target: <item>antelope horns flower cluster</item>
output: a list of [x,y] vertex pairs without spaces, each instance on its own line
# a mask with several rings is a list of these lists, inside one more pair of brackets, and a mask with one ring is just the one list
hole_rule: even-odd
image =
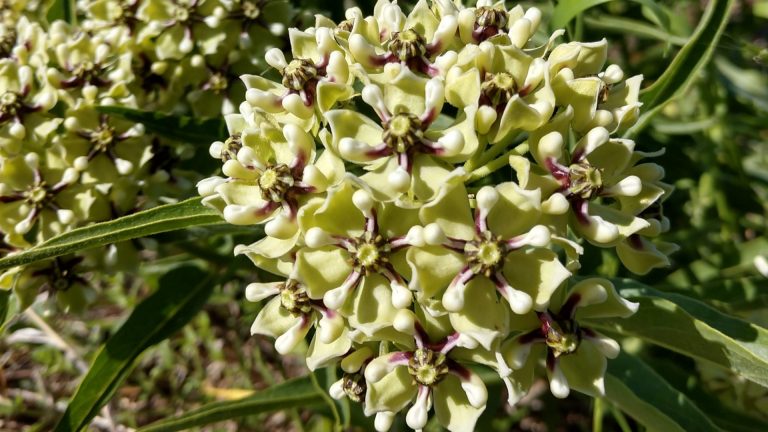
[[[176,162],[190,152],[189,144],[171,142],[103,107],[172,111],[203,118],[233,111],[244,98],[242,90],[232,91],[238,74],[267,66],[262,57],[268,48],[283,47],[287,24],[295,15],[287,2],[280,0],[191,0],[101,0],[73,2],[80,25],[60,21],[45,22],[46,5],[39,1],[1,2],[0,28],[0,257],[24,250],[72,228],[110,219],[187,194],[201,176],[172,170]],[[286,132],[276,160],[286,163],[268,171],[264,150],[256,147],[249,158],[243,153],[240,172],[233,161],[225,172],[233,176],[258,166],[264,186],[269,172],[275,174],[274,182],[264,190],[265,201],[278,202],[285,197],[284,218],[275,206],[264,209],[265,217],[276,216],[269,234],[290,233],[298,229],[288,221],[299,208],[303,193],[324,191],[327,182],[319,170],[295,181],[292,175],[302,175],[304,165],[321,166],[326,157],[316,162],[314,143],[303,127],[278,125]],[[132,267],[136,256],[130,245],[117,245],[101,256],[84,254],[50,262],[47,267],[15,269],[0,275],[0,290],[13,288],[24,299],[33,299],[43,286],[64,299],[64,307],[85,305],[87,282],[82,269],[98,270],[95,275]],[[328,107],[352,94],[338,94],[338,86],[346,90],[345,61],[339,61],[339,48],[327,66],[328,83],[317,84],[320,105]],[[259,221],[245,216],[245,200],[233,198],[246,189],[236,182],[220,187],[231,221]],[[231,120],[230,129],[242,132],[248,149],[265,128],[255,126],[252,116]],[[330,36],[319,40],[316,58],[329,53]],[[217,157],[231,153],[236,140],[218,151]]]
[[432,408],[440,424],[452,431],[472,430],[488,399],[486,387],[470,366],[481,365],[494,369],[507,385],[509,402],[514,404],[527,392],[539,370],[546,372],[553,395],[566,398],[571,388],[595,396],[603,395],[606,359],[618,355],[619,344],[591,328],[593,321],[629,317],[638,306],[621,298],[607,279],[575,277],[583,247],[615,248],[628,269],[641,274],[668,263],[669,245],[653,241],[670,225],[661,212],[661,202],[670,191],[659,165],[639,160],[654,155],[637,151],[632,141],[614,137],[637,119],[640,77],[627,78],[617,65],[606,66],[607,41],[558,43],[562,30],[554,33],[543,46],[530,41],[541,26],[541,12],[484,1],[469,9],[456,2],[420,0],[408,14],[394,2],[379,0],[371,17],[354,8],[339,25],[319,15],[313,28],[289,30],[291,51],[268,50],[265,60],[280,74],[277,82],[258,75],[242,75],[247,91],[238,113],[226,116],[230,137],[210,145],[211,155],[223,162],[222,173],[197,184],[205,204],[220,210],[228,223],[265,226],[265,238],[235,249],[281,281],[250,283],[245,292],[251,302],[269,298],[252,325],[252,333],[276,337],[275,349],[284,354],[305,348],[309,369],[339,364],[345,375],[330,388],[331,396],[361,403],[366,414],[376,416],[376,429],[388,430],[398,412],[406,410],[406,423],[415,430],[425,427]]

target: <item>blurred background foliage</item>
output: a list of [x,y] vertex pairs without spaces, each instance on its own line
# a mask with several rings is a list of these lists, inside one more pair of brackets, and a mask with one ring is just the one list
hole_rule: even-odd
[[[113,399],[92,424],[92,430],[126,430],[187,411],[209,401],[233,399],[306,372],[298,358],[277,356],[269,339],[249,336],[249,327],[260,306],[243,300],[243,286],[260,277],[246,259],[231,257],[233,244],[253,242],[253,233],[230,226],[212,226],[138,240],[144,252],[143,280],[127,277],[97,278],[99,298],[84,314],[64,314],[44,302],[7,323],[0,345],[0,430],[51,431],[100,344],[125,320],[129,311],[159,285],[160,275],[193,259],[205,261],[214,274],[227,270],[203,310],[183,330],[147,351]],[[694,85],[666,107],[635,139],[641,151],[666,150],[656,161],[666,168],[666,181],[676,187],[662,209],[673,227],[664,239],[680,245],[671,267],[634,278],[660,289],[692,296],[728,313],[768,327],[768,34],[768,0],[739,0],[709,65],[703,69]],[[619,64],[628,75],[643,74],[646,86],[660,76],[695,27],[707,2],[703,0],[605,1],[584,11],[568,24],[566,38],[590,41],[606,37],[610,40],[609,62]],[[636,341],[628,341],[624,348],[637,353],[674,386],[693,400],[725,430],[768,431],[768,390],[703,363]],[[492,401],[478,429],[504,431],[638,430],[639,426],[605,401],[574,395],[563,402],[554,402],[543,381],[519,407],[509,408],[500,400]],[[297,408],[283,413],[255,415],[206,427],[210,431],[327,430],[330,424],[328,409]],[[344,1],[303,0],[294,3],[297,23],[311,24],[314,12],[341,21],[346,8],[357,5],[367,14],[372,11],[374,0]],[[588,247],[581,273],[617,277],[631,277],[612,252]],[[557,1],[520,2],[543,9],[546,24]],[[353,411],[353,422],[362,431],[372,426]],[[207,152],[198,151],[201,166],[211,166]],[[500,392],[503,385],[495,383],[488,393]],[[511,172],[499,171],[500,181]]]

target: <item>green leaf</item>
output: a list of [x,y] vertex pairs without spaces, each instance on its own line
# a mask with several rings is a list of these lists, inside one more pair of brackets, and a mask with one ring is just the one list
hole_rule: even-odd
[[265,412],[282,410],[297,407],[306,407],[324,404],[323,397],[314,386],[308,376],[290,380],[273,386],[248,397],[230,401],[220,401],[210,403],[180,416],[161,420],[139,429],[138,432],[163,432],[178,431],[226,420]]
[[699,432],[714,431],[721,431],[687,396],[674,388],[651,368],[638,358],[622,352],[617,358],[609,361],[605,380],[606,398],[635,419],[649,430],[670,432],[675,431],[695,431]]
[[223,220],[216,211],[201,204],[201,198],[193,198],[174,204],[164,205],[109,221],[99,223],[73,230],[53,238],[23,252],[0,259],[0,271],[20,265],[24,265],[78,251],[136,238],[149,236],[158,233],[182,229],[189,227],[219,223]]
[[638,36],[657,40],[674,45],[681,46],[687,42],[687,39],[670,33],[653,25],[637,20],[629,18],[613,16],[605,14],[601,14],[593,17],[585,17],[584,21],[587,26],[599,30],[612,32],[623,35],[628,34],[633,34]]
[[46,16],[46,20],[51,23],[57,20],[63,20],[71,24],[77,24],[77,17],[76,17],[74,0],[54,0],[50,5]]
[[649,87],[643,90],[640,98],[643,103],[644,114],[640,116],[638,122],[624,136],[628,138],[635,136],[648,125],[651,119],[672,99],[686,90],[698,77],[700,71],[709,61],[729,18],[734,0],[711,0],[708,4],[701,21],[688,41],[680,50],[664,73]]
[[204,145],[206,146],[215,141],[224,139],[229,135],[223,118],[200,120],[190,117],[147,111],[115,106],[96,107],[100,112],[120,117],[133,122],[143,124],[146,130],[157,134],[166,138],[181,142]]
[[640,304],[637,312],[629,318],[610,320],[598,320],[590,321],[589,326],[625,335],[638,337],[655,344],[693,358],[707,361],[731,370],[745,378],[768,387],[768,330],[722,313],[703,303],[683,295],[658,291],[633,280],[613,280],[622,296]]
[[144,350],[168,337],[181,328],[199,312],[212,292],[213,287],[212,278],[196,266],[183,266],[175,269],[160,277],[159,290],[138,305],[124,323],[97,354],[93,363],[70,402],[62,418],[56,427],[55,432],[82,431],[109,399],[131,370],[135,361]]
[[[586,10],[604,3],[610,2],[614,0],[560,0],[554,9],[551,22],[554,29],[564,28],[571,20]],[[652,0],[631,0],[646,7],[651,11],[651,15],[658,24],[664,26],[668,26],[668,20],[662,9]]]

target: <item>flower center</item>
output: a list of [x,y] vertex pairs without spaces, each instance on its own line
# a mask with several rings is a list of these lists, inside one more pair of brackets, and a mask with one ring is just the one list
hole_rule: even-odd
[[428,348],[419,348],[413,354],[408,364],[408,370],[417,383],[426,386],[432,386],[440,382],[447,374],[449,370],[444,353],[434,351]]
[[508,15],[505,9],[486,6],[476,8],[475,15],[475,25],[482,28],[495,28],[496,30],[501,29],[506,27],[508,22]]
[[295,316],[306,315],[312,312],[311,300],[310,300],[304,287],[293,280],[287,280],[280,290],[280,301],[283,308]]
[[340,22],[337,26],[335,30],[337,32],[351,32],[353,28],[354,24],[354,21],[350,19],[346,19],[346,20]]
[[402,62],[406,62],[412,59],[423,57],[427,52],[427,46],[425,38],[413,29],[410,29],[393,33],[388,45],[388,50]]
[[259,7],[254,3],[250,1],[246,1],[241,4],[241,8],[242,12],[246,19],[253,20],[257,19],[260,15],[261,11]]
[[367,390],[367,385],[363,373],[345,373],[343,377],[342,386],[344,392],[352,402],[361,403],[365,398],[365,394]]
[[189,20],[191,15],[190,13],[189,6],[181,3],[180,2],[175,9],[173,14],[175,19],[178,23],[184,23]]
[[237,154],[242,147],[241,133],[235,133],[228,138],[224,143],[224,146],[221,152],[221,156],[220,157],[223,162],[237,158]]
[[226,77],[220,72],[214,72],[208,80],[206,84],[207,88],[217,94],[222,93],[227,90],[228,84]]
[[294,180],[290,168],[284,164],[279,164],[266,168],[261,174],[259,178],[258,183],[261,189],[262,199],[273,202],[282,202],[285,194],[294,184]]
[[545,333],[545,342],[549,349],[551,349],[555,357],[574,353],[578,348],[582,339],[582,334],[581,329],[576,321],[572,319],[566,320],[551,320],[543,330]]
[[486,78],[481,87],[481,92],[484,99],[483,103],[493,107],[504,106],[517,92],[517,87],[513,76],[505,72],[501,72],[496,74],[486,74]]
[[588,161],[584,161],[574,164],[569,167],[569,186],[568,191],[571,196],[576,196],[586,200],[590,200],[598,196],[603,188],[602,174],[603,170],[592,166]]
[[500,269],[504,258],[504,250],[502,246],[500,237],[495,236],[489,231],[485,231],[480,237],[466,243],[464,247],[465,254],[468,260],[468,264],[473,273],[478,274],[483,274],[488,277]]
[[362,236],[354,241],[352,246],[348,249],[353,259],[353,265],[355,270],[365,275],[378,272],[380,267],[389,262],[388,257],[391,247],[388,242],[381,235],[365,232]]
[[7,91],[0,97],[0,118],[3,122],[8,120],[13,117],[16,117],[19,113],[22,107],[22,103],[20,95],[18,93]]
[[99,152],[104,152],[108,150],[110,146],[114,144],[115,133],[115,129],[107,125],[101,125],[95,130],[91,133],[89,139],[95,150]]
[[45,184],[46,183],[42,182],[31,187],[27,190],[26,195],[26,201],[30,204],[37,207],[42,207],[49,195]]
[[16,32],[12,29],[7,29],[0,37],[0,58],[8,58],[12,51],[16,41],[17,36]]
[[385,126],[383,140],[386,145],[400,153],[405,153],[409,148],[418,143],[423,139],[422,122],[417,115],[409,113],[400,113],[393,116]]
[[83,84],[86,83],[99,86],[101,82],[98,78],[101,72],[101,68],[97,66],[97,65],[90,61],[84,61],[77,66],[72,72],[75,82]]
[[318,72],[317,68],[312,61],[298,58],[291,61],[284,69],[282,73],[283,75],[282,84],[288,89],[296,91],[300,91],[304,89],[308,82],[317,78]]

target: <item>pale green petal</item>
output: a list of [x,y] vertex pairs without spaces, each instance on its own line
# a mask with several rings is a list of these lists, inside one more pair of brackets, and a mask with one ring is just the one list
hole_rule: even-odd
[[485,409],[485,406],[475,408],[470,404],[458,378],[454,376],[448,376],[435,387],[433,393],[433,401],[435,413],[440,424],[452,432],[469,432],[474,431],[477,420]]
[[639,245],[634,244],[632,240],[628,239],[617,244],[616,251],[623,265],[632,272],[636,274],[643,275],[648,273],[653,269],[666,267],[670,265],[670,260],[665,254],[658,250],[656,246],[650,240],[638,236],[637,241]]
[[494,234],[499,235],[504,239],[508,239],[526,232],[538,223],[541,216],[541,194],[539,190],[524,190],[515,183],[511,182],[500,183],[496,188],[499,194],[499,199],[490,212],[488,218],[488,227]]
[[[384,328],[391,327],[398,310],[393,307],[392,302],[392,292],[389,286],[389,281],[382,276],[377,274],[372,274],[365,277],[363,281],[355,290],[352,301],[353,307],[348,317],[349,323],[352,327],[361,331],[367,335],[371,335]],[[347,312],[346,307],[342,312]]]
[[419,215],[423,224],[437,223],[446,236],[459,239],[470,240],[474,237],[474,222],[467,192],[460,176],[455,176],[452,180],[441,185],[438,193],[431,202],[423,205],[419,211]]
[[349,110],[331,110],[326,113],[325,117],[330,126],[332,135],[331,148],[337,154],[339,154],[339,143],[342,138],[352,138],[372,146],[379,145],[382,141],[382,136],[383,130],[379,123],[357,112]]
[[393,372],[386,375],[379,381],[374,383],[368,382],[368,386],[366,394],[365,407],[368,412],[379,412],[384,411],[399,412],[404,408],[415,398],[417,391],[417,387],[414,382],[406,367],[397,367]]
[[348,252],[333,246],[327,246],[319,249],[313,250],[306,248],[299,250],[296,255],[296,270],[298,279],[305,284],[309,298],[322,299],[324,294],[330,290],[339,287],[353,270],[348,262],[349,256]]
[[510,309],[507,303],[499,298],[495,286],[486,277],[475,277],[467,283],[466,296],[471,300],[466,302],[460,313],[449,313],[450,320],[454,329],[460,333],[471,337],[476,340],[486,349],[490,350],[495,340],[506,335]]
[[607,360],[599,351],[588,339],[583,339],[575,353],[560,357],[559,363],[567,380],[570,387],[582,393],[595,397],[600,397],[604,396],[604,377],[607,365]]
[[449,72],[446,77],[445,97],[447,102],[454,106],[461,108],[477,104],[480,96],[480,88],[481,82],[478,68],[471,68],[465,71],[461,71],[457,66]]
[[304,221],[305,224],[303,228],[307,229],[311,226],[319,227],[332,234],[351,237],[355,237],[362,234],[365,224],[365,218],[359,209],[355,206],[351,198],[357,189],[351,181],[344,181],[336,187],[329,190],[325,202],[317,210],[312,217],[305,216]]
[[638,308],[638,304],[627,300],[620,296],[611,282],[605,279],[597,278],[591,278],[582,281],[575,285],[573,289],[580,287],[579,289],[584,289],[591,285],[592,286],[598,285],[604,289],[607,295],[606,301],[599,303],[576,308],[576,319],[602,318],[619,317],[627,317],[632,315]]
[[281,307],[280,296],[275,296],[266,303],[255,319],[251,327],[251,334],[259,334],[275,338],[280,336],[297,323],[300,319]]
[[580,131],[585,131],[591,124],[596,111],[599,93],[603,84],[601,80],[596,77],[584,78],[573,78],[569,70],[565,70],[557,75],[552,79],[552,88],[559,106],[572,106],[574,110],[574,116],[572,125],[575,130]]
[[307,352],[307,366],[311,371],[327,365],[333,360],[345,354],[351,349],[352,343],[346,327],[340,336],[335,340],[328,344],[320,342],[318,337],[313,337]]
[[411,267],[413,276],[410,285],[411,289],[415,289],[428,298],[433,298],[443,291],[464,266],[465,261],[462,255],[440,246],[428,246],[421,248],[409,248],[406,255],[409,263]]
[[260,240],[250,245],[239,245],[235,247],[234,254],[238,255],[245,254],[256,266],[269,272],[283,276],[290,274],[293,264],[292,260],[288,254],[293,248],[298,240],[299,232],[297,232],[291,239],[279,239],[267,236]]
[[504,264],[503,274],[511,286],[530,295],[534,302],[534,309],[543,310],[548,306],[551,296],[557,289],[571,274],[559,261],[557,254],[549,250],[540,248],[525,250],[520,250],[509,253]]
[[622,239],[627,237],[649,226],[649,223],[645,220],[609,207],[592,202],[588,204],[588,212],[589,216],[588,223],[583,223],[577,219],[572,211],[570,217],[571,225],[576,231],[589,241],[594,244],[601,246],[612,246]]

